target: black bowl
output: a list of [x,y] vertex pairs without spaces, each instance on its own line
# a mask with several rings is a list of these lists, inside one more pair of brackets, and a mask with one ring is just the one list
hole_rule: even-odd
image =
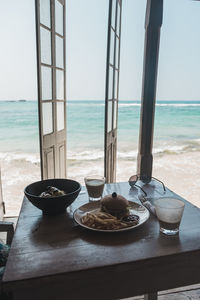
[[[32,183],[25,188],[24,193],[28,200],[35,206],[43,211],[43,214],[48,215],[54,215],[58,214],[63,213],[65,212],[67,207],[72,204],[72,203],[77,197],[81,189],[81,184],[76,181],[68,179],[46,179],[48,180],[44,180]],[[40,197],[39,195],[46,190],[48,186],[53,186],[59,189],[64,191],[66,194],[61,196],[47,197],[49,198]]]

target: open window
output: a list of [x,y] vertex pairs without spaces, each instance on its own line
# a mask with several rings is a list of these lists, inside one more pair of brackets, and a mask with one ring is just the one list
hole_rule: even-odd
[[39,117],[41,169],[42,179],[61,177],[66,177],[66,90],[65,57],[65,0],[36,0],[36,26],[37,48],[38,91]]
[[104,171],[106,179],[108,183],[115,181],[116,177],[116,164],[117,142],[117,128],[118,106],[119,77],[120,63],[120,48],[121,26],[121,16],[122,0],[110,0],[109,3],[108,31],[107,50],[106,80],[105,107],[105,138]]

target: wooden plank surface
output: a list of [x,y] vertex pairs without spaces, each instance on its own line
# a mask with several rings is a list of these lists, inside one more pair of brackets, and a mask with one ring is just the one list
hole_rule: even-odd
[[[74,209],[87,202],[87,193],[80,195],[74,203],[71,210],[65,214],[55,217],[46,217],[26,199],[24,200],[3,280],[5,288],[9,290],[14,290],[19,294],[28,292],[28,289],[39,287],[43,300],[51,285],[52,291],[49,299],[53,299],[53,291],[63,290],[62,295],[70,294],[70,299],[77,299],[81,295],[91,299],[100,299],[104,296],[106,291],[108,299],[127,297],[176,287],[200,282],[200,210],[186,201],[186,204],[179,235],[175,237],[169,237],[159,233],[159,225],[157,219],[153,216],[143,225],[130,231],[118,233],[107,233],[93,232],[82,228],[73,221],[73,213]],[[131,189],[127,182],[107,185],[104,194],[115,192],[123,195],[129,200],[138,201],[137,196],[140,192],[137,188]],[[155,185],[147,185],[143,186],[149,197],[159,197],[174,194],[170,190],[164,195],[161,185],[154,182]],[[32,295],[36,298],[36,289]],[[58,299],[62,299],[61,294]]]
[[[200,298],[200,284],[196,284],[196,285],[187,286],[175,289],[167,290],[163,291],[158,293],[158,300],[196,300]],[[132,298],[120,299],[123,300],[144,300],[144,295],[139,295],[141,296],[130,297]]]

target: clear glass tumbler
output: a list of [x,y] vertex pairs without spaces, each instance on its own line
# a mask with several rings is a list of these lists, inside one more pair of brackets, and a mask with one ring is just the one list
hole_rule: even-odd
[[89,201],[97,201],[101,199],[103,192],[105,181],[105,177],[97,175],[91,175],[93,176],[88,176],[84,178],[85,183],[87,190],[89,198]]
[[154,204],[156,212],[160,225],[160,232],[161,232],[167,235],[175,235],[179,233],[179,228],[183,213],[185,205],[183,201],[176,198],[171,197],[165,198],[160,198],[154,202]]

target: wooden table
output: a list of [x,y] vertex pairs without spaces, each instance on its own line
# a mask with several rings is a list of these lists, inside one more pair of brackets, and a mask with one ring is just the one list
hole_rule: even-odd
[[[159,225],[157,219],[152,214],[146,223],[139,227],[129,231],[118,233],[103,233],[90,231],[79,226],[73,220],[73,210],[88,201],[86,193],[82,193],[75,201],[69,213],[53,217],[43,217],[41,211],[36,208],[25,198],[22,207],[4,275],[3,282],[5,290],[14,292],[14,299],[40,299],[44,300],[81,299],[118,299],[137,295],[154,293],[158,291],[196,283],[200,283],[200,210],[185,200],[186,204],[179,235],[171,237],[159,233]],[[141,192],[136,188],[132,188],[126,183],[106,184],[105,194],[115,192],[123,195],[129,200],[138,201],[137,195]],[[152,184],[142,186],[150,197],[159,197],[163,195],[162,186],[154,181]],[[174,195],[168,189],[166,195]]]

